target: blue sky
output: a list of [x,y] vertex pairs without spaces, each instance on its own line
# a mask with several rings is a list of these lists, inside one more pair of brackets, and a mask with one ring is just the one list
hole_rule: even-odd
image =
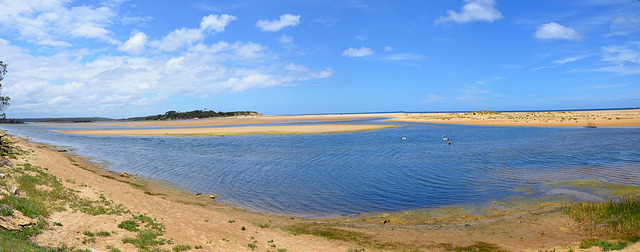
[[267,114],[349,113],[358,112],[413,111],[574,109],[632,107],[640,106],[640,73],[639,60],[640,0],[519,1],[493,0],[418,0],[414,1],[314,0],[265,1],[261,0],[215,1],[194,0],[176,1],[79,1],[57,0],[29,1],[0,0],[0,60],[10,65],[1,91],[12,98],[7,117],[103,116],[117,118],[163,113],[169,110],[186,111],[205,108],[218,111],[251,110]]

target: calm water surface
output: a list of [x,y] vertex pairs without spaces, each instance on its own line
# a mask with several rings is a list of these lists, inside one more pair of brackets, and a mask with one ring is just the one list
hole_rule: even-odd
[[[312,217],[355,214],[366,212],[393,211],[500,200],[514,194],[512,189],[520,187],[540,187],[544,182],[598,178],[612,182],[640,186],[640,128],[604,128],[590,129],[574,127],[511,127],[444,125],[435,124],[401,123],[403,127],[355,133],[304,135],[253,135],[218,137],[190,137],[90,136],[67,134],[52,131],[59,129],[96,129],[90,125],[0,125],[16,136],[30,137],[35,141],[54,145],[74,147],[76,153],[93,158],[104,164],[108,169],[172,182],[193,192],[213,192],[220,195],[220,201],[258,211]],[[452,139],[451,146],[441,139],[443,134]],[[408,140],[399,140],[405,134]]]

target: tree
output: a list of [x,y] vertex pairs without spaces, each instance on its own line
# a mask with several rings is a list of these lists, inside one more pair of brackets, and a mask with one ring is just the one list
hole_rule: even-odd
[[1,80],[2,82],[3,78],[7,71],[7,64],[3,63],[3,61],[0,61],[0,112],[2,112],[0,115],[0,119],[4,120],[6,118],[6,114],[2,111],[11,105],[9,103],[10,97],[6,96],[2,96],[1,89],[2,91],[2,85]]

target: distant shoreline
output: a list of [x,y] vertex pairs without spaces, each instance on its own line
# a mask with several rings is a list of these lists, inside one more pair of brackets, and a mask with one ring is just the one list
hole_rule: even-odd
[[541,112],[506,112],[480,111],[464,113],[406,113],[388,120],[389,121],[417,122],[472,125],[501,126],[526,126],[549,127],[640,127],[640,110],[636,109],[629,109],[625,110],[595,110],[573,111]]
[[[362,124],[341,124],[332,122],[346,122],[350,120],[384,118],[388,121],[455,124],[466,125],[509,126],[564,127],[640,127],[640,110],[636,109],[629,110],[600,110],[545,112],[509,112],[479,111],[464,113],[397,113],[363,114],[302,115],[292,116],[278,116],[262,115],[227,118],[151,121],[108,123],[112,125],[118,124],[135,128],[107,130],[86,130],[60,131],[66,133],[96,135],[148,135],[171,136],[212,136],[258,134],[318,134],[356,132],[381,129],[399,126],[369,122]],[[138,127],[181,127],[183,128],[151,129],[134,129]],[[293,123],[314,123],[321,122],[328,124],[297,125]],[[98,122],[90,125],[100,125]]]

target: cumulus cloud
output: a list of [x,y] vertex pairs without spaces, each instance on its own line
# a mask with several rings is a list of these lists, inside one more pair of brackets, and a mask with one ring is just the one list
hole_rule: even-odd
[[532,36],[540,40],[551,40],[555,39],[574,40],[580,40],[582,37],[582,35],[570,27],[564,26],[554,22],[546,23],[538,27],[536,31]]
[[120,42],[113,38],[114,34],[108,27],[112,25],[117,14],[114,10],[118,6],[79,6],[69,7],[69,1],[57,0],[49,1],[13,1],[3,2],[0,12],[0,25],[6,29],[18,33],[21,39],[40,45],[63,47],[67,47],[71,46],[68,38],[84,38],[95,39],[112,44],[117,44]]
[[118,47],[118,50],[123,51],[129,52],[135,54],[140,54],[144,52],[148,37],[147,36],[147,35],[141,32],[137,32],[137,33],[131,36],[125,43]]
[[225,27],[232,21],[236,20],[236,17],[231,15],[225,14],[221,15],[210,15],[203,17],[202,21],[200,25],[200,30],[204,31],[208,31],[219,32],[224,31]]
[[292,26],[297,26],[300,22],[300,15],[284,14],[277,19],[269,20],[268,19],[258,20],[255,26],[259,28],[263,31],[279,31],[285,27]]
[[202,40],[208,35],[223,31],[229,22],[236,20],[236,17],[226,14],[221,15],[211,15],[203,17],[199,28],[183,28],[174,30],[161,39],[162,40],[152,42],[152,45],[156,47],[161,51],[174,51],[184,46],[189,45]]
[[353,57],[362,57],[372,55],[376,53],[370,48],[366,47],[362,47],[360,48],[349,48],[344,51],[343,52],[342,56]]
[[502,13],[495,8],[496,3],[495,0],[465,0],[466,3],[462,6],[460,11],[456,12],[451,10],[447,10],[448,15],[440,17],[434,21],[434,25],[450,22],[463,23],[468,23],[477,21],[492,22],[499,19],[503,18]]
[[[176,95],[196,97],[211,96],[223,92],[241,92],[245,90],[284,86],[294,86],[309,80],[327,78],[333,75],[331,68],[315,69],[302,65],[279,61],[276,57],[268,57],[268,47],[257,43],[247,42],[238,42],[230,43],[221,41],[208,45],[200,43],[180,52],[167,54],[158,53],[143,56],[90,54],[91,61],[76,60],[86,52],[62,51],[50,57],[30,55],[29,51],[13,44],[6,40],[0,39],[0,54],[5,62],[10,63],[10,73],[5,80],[5,92],[13,101],[10,113],[24,116],[109,114],[116,116],[133,116],[137,114],[146,114],[136,111],[147,109]],[[134,33],[128,41],[136,41],[144,33]],[[131,42],[127,49],[136,50],[135,42]],[[263,64],[265,58],[272,59]]]

